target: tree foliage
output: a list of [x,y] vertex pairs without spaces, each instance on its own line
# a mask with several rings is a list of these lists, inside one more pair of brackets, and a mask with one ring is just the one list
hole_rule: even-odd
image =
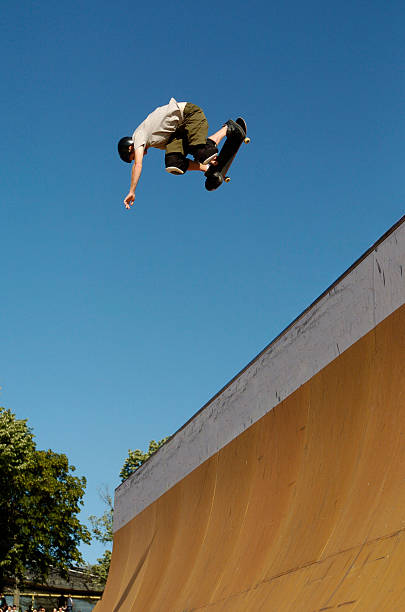
[[107,544],[113,541],[113,505],[112,498],[107,489],[98,492],[100,496],[107,508],[101,517],[97,517],[93,515],[89,517],[92,527],[92,532],[95,538],[103,544]]
[[142,466],[145,461],[163,445],[170,437],[166,437],[156,443],[155,439],[150,441],[148,451],[144,452],[138,449],[131,451],[130,449],[128,452],[128,456],[125,460],[120,475],[122,481],[126,480],[127,478]]
[[0,484],[3,502],[0,507],[0,588],[8,576],[22,581],[27,569],[43,581],[47,576],[50,566],[57,569],[63,574],[69,568],[83,561],[78,548],[81,541],[90,543],[90,532],[77,518],[86,486],[86,480],[72,475],[75,470],[74,466],[70,466],[66,455],[36,449],[32,432],[25,420],[18,420],[10,411],[0,407]]
[[108,549],[106,549],[101,557],[97,559],[97,563],[88,567],[89,571],[91,575],[96,577],[97,582],[103,587],[106,583],[107,579],[111,562],[111,558],[112,552]]
[[[104,503],[107,507],[105,511],[100,517],[90,516],[90,520],[92,527],[92,533],[95,538],[102,543],[107,545],[113,541],[113,504],[111,496],[107,490],[100,491],[100,496]],[[138,449],[133,451],[129,450],[120,474],[122,481],[129,477],[133,473],[155,452],[170,438],[166,437],[157,442],[153,440],[150,441],[148,450],[144,452]],[[97,559],[97,563],[88,567],[90,573],[97,576],[101,584],[105,584],[107,578],[111,560],[111,549],[106,549],[102,557]]]
[[[113,505],[112,498],[107,489],[103,489],[99,494],[104,503],[107,507],[101,517],[97,517],[93,515],[89,517],[92,527],[92,534],[100,543],[107,545],[113,542]],[[96,576],[100,584],[105,585],[107,578],[111,560],[111,549],[106,549],[101,557],[97,559],[97,564],[87,566],[90,573]]]

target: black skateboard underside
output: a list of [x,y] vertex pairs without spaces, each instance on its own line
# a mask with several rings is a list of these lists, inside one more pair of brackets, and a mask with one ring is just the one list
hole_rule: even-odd
[[223,182],[230,167],[242,143],[246,137],[246,123],[242,118],[238,118],[235,123],[237,123],[241,128],[241,130],[231,133],[226,139],[216,159],[217,163],[214,167],[212,164],[205,174],[206,178],[205,184],[206,190],[211,191],[217,189]]

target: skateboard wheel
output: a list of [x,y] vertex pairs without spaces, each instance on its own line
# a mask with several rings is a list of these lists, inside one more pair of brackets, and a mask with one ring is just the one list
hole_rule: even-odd
[[244,143],[248,144],[250,143],[250,139],[251,138],[247,137],[244,139]]
[[229,183],[231,180],[231,178],[227,176],[224,178],[225,183]]

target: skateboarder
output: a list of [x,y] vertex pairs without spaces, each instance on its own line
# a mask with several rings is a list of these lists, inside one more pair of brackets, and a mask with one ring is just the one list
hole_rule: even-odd
[[[132,136],[122,137],[117,145],[120,158],[127,163],[135,162],[132,167],[130,190],[124,201],[125,206],[128,210],[134,203],[136,190],[142,170],[143,158],[151,147],[165,150],[165,164],[167,172],[177,175],[182,175],[188,170],[207,172],[210,163],[215,164],[215,159],[218,153],[218,144],[225,136],[228,130],[235,129],[234,122],[229,121],[217,132],[208,138],[208,123],[204,113],[199,107],[190,103],[178,102],[172,97],[168,104],[155,109],[136,129]],[[193,156],[194,160],[187,158],[188,153]]]

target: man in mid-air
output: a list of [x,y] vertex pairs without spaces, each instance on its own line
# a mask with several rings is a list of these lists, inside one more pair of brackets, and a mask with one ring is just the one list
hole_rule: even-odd
[[[208,137],[208,123],[204,113],[198,106],[187,102],[178,102],[172,97],[169,104],[156,108],[136,129],[132,136],[126,136],[120,139],[118,146],[119,157],[128,164],[134,162],[132,167],[130,189],[124,200],[125,208],[130,209],[134,202],[136,189],[142,172],[143,159],[150,147],[165,150],[165,167],[170,174],[182,175],[188,170],[206,172],[210,164],[215,164],[219,144],[229,131],[240,129],[234,121],[230,120],[212,136]],[[187,154],[192,155],[194,159],[188,159]]]

